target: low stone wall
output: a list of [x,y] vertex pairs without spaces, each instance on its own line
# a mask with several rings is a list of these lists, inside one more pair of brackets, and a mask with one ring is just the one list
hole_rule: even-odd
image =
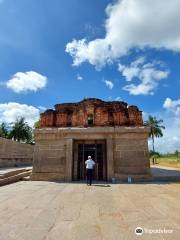
[[32,165],[33,158],[34,146],[29,144],[19,143],[18,142],[3,138],[0,138],[0,167],[10,167],[21,166]]

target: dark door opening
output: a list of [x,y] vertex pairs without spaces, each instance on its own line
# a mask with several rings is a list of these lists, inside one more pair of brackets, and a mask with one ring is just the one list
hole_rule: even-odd
[[100,141],[96,140],[98,141],[93,141],[92,143],[89,141],[77,141],[75,144],[74,151],[74,155],[73,174],[73,179],[76,180],[85,180],[86,178],[86,169],[85,162],[88,158],[90,155],[95,162],[96,163],[93,172],[93,179],[96,180],[106,180],[107,169],[106,158],[106,146],[105,141]]

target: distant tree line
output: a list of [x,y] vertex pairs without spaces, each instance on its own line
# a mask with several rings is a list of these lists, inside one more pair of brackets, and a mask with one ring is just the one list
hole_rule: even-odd
[[29,144],[33,144],[34,142],[33,134],[33,130],[28,124],[23,117],[22,117],[15,119],[15,122],[8,124],[4,122],[0,124],[0,137],[1,137],[14,140],[14,141],[27,143]]
[[180,151],[176,150],[175,151],[170,153],[171,152],[163,153],[157,151],[153,152],[151,149],[149,152],[150,157],[153,157],[155,155],[157,157],[180,157]]

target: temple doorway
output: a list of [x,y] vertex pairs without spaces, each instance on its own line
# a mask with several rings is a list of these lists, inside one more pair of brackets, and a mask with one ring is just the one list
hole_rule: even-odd
[[73,170],[73,180],[85,180],[86,178],[86,169],[85,162],[88,158],[90,155],[95,162],[96,163],[93,172],[93,179],[96,180],[107,180],[107,170],[106,149],[106,141],[104,140],[95,140],[91,141],[85,140],[83,141],[75,141],[74,143]]

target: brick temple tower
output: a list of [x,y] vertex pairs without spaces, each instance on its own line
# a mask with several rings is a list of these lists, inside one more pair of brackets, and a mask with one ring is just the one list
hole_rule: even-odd
[[35,137],[36,143],[35,147],[33,173],[31,177],[32,180],[57,180],[66,181],[81,180],[85,179],[85,161],[90,154],[96,163],[94,171],[94,178],[97,180],[111,180],[112,178],[123,179],[130,175],[135,178],[147,177],[149,174],[148,143],[147,142],[149,129],[143,126],[142,112],[135,106],[130,106],[126,103],[121,101],[103,101],[99,99],[89,98],[76,103],[68,103],[56,104],[54,109],[50,109],[41,114],[40,123],[40,128],[35,130]]

